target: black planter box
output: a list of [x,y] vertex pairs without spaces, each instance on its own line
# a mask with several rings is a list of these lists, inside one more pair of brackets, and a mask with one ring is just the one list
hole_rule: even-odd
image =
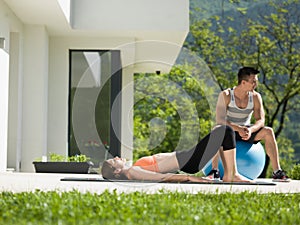
[[35,169],[36,172],[39,173],[68,173],[85,174],[89,173],[89,169],[91,168],[93,164],[90,162],[33,162]]

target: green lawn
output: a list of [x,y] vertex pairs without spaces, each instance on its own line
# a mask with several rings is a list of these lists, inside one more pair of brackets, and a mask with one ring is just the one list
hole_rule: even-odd
[[204,193],[193,194],[177,192],[162,191],[156,194],[146,194],[142,192],[137,192],[126,194],[118,194],[115,192],[104,192],[103,194],[81,193],[76,191],[68,192],[38,192],[20,193],[14,194],[10,192],[4,192],[0,193],[0,224],[11,225],[23,225],[36,224],[41,225],[45,224],[50,225],[55,224],[62,225],[73,224],[71,225],[112,224],[130,224],[134,225],[147,224],[159,225],[174,224],[186,225],[191,224],[228,224],[232,225],[237,224],[241,225],[252,224],[281,225],[300,224],[300,194],[261,194],[250,192],[245,192],[236,194],[230,193],[202,194]]

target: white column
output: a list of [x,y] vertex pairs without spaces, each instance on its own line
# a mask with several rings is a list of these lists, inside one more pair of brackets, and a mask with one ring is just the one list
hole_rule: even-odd
[[[4,46],[0,45],[0,73],[1,77],[0,88],[0,172],[4,172],[6,171],[7,163],[7,143],[8,121],[8,103],[9,81],[9,54],[4,50]],[[5,41],[3,38],[1,42]]]
[[34,168],[32,162],[37,158],[41,158],[42,156],[47,154],[47,122],[48,88],[48,46],[49,44],[47,31],[44,26],[26,25],[24,28],[24,44],[23,59],[24,71],[23,84],[22,123],[22,148],[21,171],[33,172]]
[[16,172],[20,170],[19,169],[21,158],[21,153],[22,129],[22,89],[23,85],[22,80],[22,76],[21,52],[20,33],[10,33],[10,38],[9,55],[10,59],[9,70],[9,99],[8,128],[7,165],[8,168],[14,168]]
[[133,105],[134,97],[134,93],[133,86],[134,88],[133,79],[133,68],[132,66],[128,66],[124,68],[123,67],[122,75],[123,73],[122,82],[122,117],[121,122],[122,120],[121,131],[121,157],[125,158],[129,160],[132,160],[133,156],[133,111],[134,103]]

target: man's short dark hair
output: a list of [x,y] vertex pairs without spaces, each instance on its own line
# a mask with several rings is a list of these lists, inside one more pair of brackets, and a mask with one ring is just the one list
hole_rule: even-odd
[[259,70],[256,69],[252,67],[241,67],[243,68],[239,69],[238,74],[238,84],[239,84],[243,81],[241,80],[246,80],[248,81],[250,75],[255,75],[259,73]]

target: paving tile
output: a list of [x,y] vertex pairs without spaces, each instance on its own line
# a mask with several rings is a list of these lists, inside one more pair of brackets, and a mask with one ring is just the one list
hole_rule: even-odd
[[[31,173],[7,172],[5,173],[0,173],[0,191],[23,192],[32,192],[36,190],[45,191],[71,191],[75,189],[81,192],[101,193],[106,190],[129,193],[131,192],[140,191],[147,193],[154,193],[161,190],[180,191],[182,192],[195,193],[201,192],[206,193],[211,193],[230,192],[234,193],[246,191],[262,193],[300,193],[300,180],[293,180],[287,183],[280,182],[276,182],[276,185],[233,185],[211,184],[185,184],[163,183],[152,183],[130,182],[94,182],[72,181],[61,181],[62,178],[70,177],[85,178],[98,178],[102,176],[95,174],[65,174],[43,173]],[[257,181],[272,182],[272,179],[259,179]]]

